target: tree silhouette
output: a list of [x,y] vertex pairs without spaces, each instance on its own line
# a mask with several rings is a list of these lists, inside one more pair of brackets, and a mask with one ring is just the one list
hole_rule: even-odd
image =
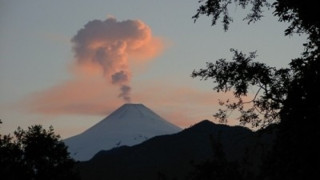
[[[212,17],[212,25],[215,25],[221,16],[225,31],[232,20],[228,12],[228,7],[232,2],[244,8],[251,6],[250,12],[244,19],[250,23],[259,20],[263,17],[263,8],[274,9],[273,14],[278,17],[280,22],[286,22],[290,24],[285,31],[285,35],[299,34],[303,33],[307,35],[306,43],[303,44],[305,49],[301,56],[291,61],[288,68],[283,68],[279,69],[271,67],[259,62],[254,62],[256,54],[252,53],[248,56],[236,50],[232,50],[234,57],[232,61],[228,61],[221,59],[213,63],[207,63],[207,67],[193,72],[191,77],[200,77],[204,79],[213,79],[216,84],[214,89],[217,91],[233,91],[237,102],[219,102],[226,107],[214,115],[225,123],[229,111],[238,110],[241,114],[239,118],[243,124],[250,123],[254,126],[266,126],[271,123],[279,122],[279,129],[276,142],[273,151],[269,156],[264,164],[260,178],[271,179],[303,179],[320,177],[320,167],[319,163],[320,157],[318,148],[320,144],[316,137],[319,137],[320,97],[320,53],[319,49],[320,41],[320,11],[318,11],[317,1],[311,0],[300,1],[298,0],[276,0],[272,4],[264,0],[199,0],[200,5],[196,14],[192,17],[196,20],[202,15],[206,15]],[[247,90],[251,87],[256,87],[257,91],[252,100],[248,102],[242,101],[243,97],[247,95]]]
[[14,133],[14,137],[7,135],[0,135],[0,169],[1,179],[31,179],[35,180],[40,179],[47,179],[51,180],[58,179],[79,179],[74,170],[75,161],[70,158],[67,148],[61,140],[60,142],[60,137],[54,134],[53,128],[51,127],[47,130],[43,129],[41,125],[36,125],[28,128],[28,131],[18,128]]
[[[225,102],[221,102],[219,103],[227,108],[225,109],[220,109],[214,116],[222,122],[227,122],[227,115],[229,111],[237,110],[242,114],[239,118],[242,124],[251,123],[253,127],[262,126],[266,126],[271,123],[279,121],[279,112],[282,107],[288,92],[287,88],[291,81],[293,74],[292,69],[287,68],[277,69],[274,67],[269,67],[263,63],[255,62],[253,61],[256,56],[256,52],[252,52],[248,57],[243,53],[233,49],[230,51],[235,54],[232,62],[228,62],[224,59],[220,59],[214,63],[207,63],[207,68],[193,71],[192,77],[201,77],[205,80],[212,77],[217,85],[213,88],[218,92],[222,91],[225,92],[234,90],[233,93],[237,101],[232,103],[229,99]],[[252,86],[258,89],[252,100],[246,102],[242,99],[248,95],[248,89]]]
[[[256,53],[252,52],[248,57],[243,53],[233,49],[231,50],[234,54],[233,61],[228,62],[224,59],[220,59],[214,63],[207,63],[207,67],[203,69],[193,71],[192,77],[200,77],[206,80],[211,77],[217,84],[214,89],[219,92],[222,91],[226,92],[234,89],[234,95],[237,101],[233,102],[228,101],[219,103],[227,108],[221,109],[215,115],[220,121],[225,122],[229,111],[237,110],[242,114],[239,118],[242,124],[250,123],[254,126],[266,126],[271,123],[280,121],[280,110],[284,109],[285,102],[288,97],[289,90],[298,88],[302,89],[307,87],[298,86],[292,84],[302,84],[297,81],[304,79],[304,72],[310,65],[316,77],[319,76],[318,60],[319,56],[320,28],[320,13],[316,9],[316,1],[307,0],[303,2],[295,0],[290,1],[286,0],[278,0],[272,4],[264,0],[199,0],[201,4],[193,18],[196,20],[202,15],[212,16],[212,25],[215,25],[220,16],[223,15],[222,22],[226,31],[232,19],[229,15],[228,10],[228,6],[233,2],[245,8],[251,4],[251,12],[244,18],[248,23],[256,21],[263,17],[262,8],[274,8],[274,15],[279,17],[279,21],[288,22],[292,24],[285,30],[285,35],[291,35],[294,33],[304,33],[308,35],[308,41],[304,44],[305,50],[300,58],[293,59],[288,68],[284,68],[278,69],[259,62],[255,62]],[[247,95],[247,90],[252,87],[256,87],[257,91],[252,100],[248,102],[243,102],[243,97]],[[313,89],[315,84],[312,82]],[[244,104],[251,104],[246,106]]]

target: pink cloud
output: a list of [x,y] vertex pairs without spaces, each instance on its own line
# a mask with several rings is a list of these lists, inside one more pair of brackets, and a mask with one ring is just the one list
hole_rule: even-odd
[[117,21],[114,17],[103,20],[94,20],[89,22],[81,29],[76,34],[71,41],[73,45],[74,61],[70,69],[75,78],[70,80],[33,94],[22,103],[26,106],[28,110],[35,113],[55,115],[66,114],[106,114],[110,108],[113,110],[122,104],[122,99],[126,102],[130,102],[131,98],[130,94],[132,89],[131,84],[132,75],[130,66],[133,64],[142,64],[158,55],[162,52],[164,45],[161,38],[153,36],[150,27],[140,20],[133,20]]
[[134,20],[118,21],[114,18],[109,18],[103,21],[99,20],[94,20],[87,23],[72,39],[74,55],[74,63],[71,67],[71,72],[74,76],[74,78],[56,85],[52,87],[33,94],[21,103],[29,112],[48,115],[66,115],[70,114],[79,115],[106,115],[122,105],[124,100],[128,102],[133,97],[134,103],[142,103],[148,106],[165,118],[182,127],[186,127],[204,119],[213,119],[212,115],[218,108],[218,99],[232,97],[230,94],[220,94],[218,95],[211,90],[205,91],[190,87],[184,86],[180,86],[174,83],[168,84],[160,83],[166,80],[147,82],[140,82],[135,84],[135,91],[131,93],[132,65],[137,64],[140,66],[161,53],[163,49],[164,45],[163,41],[159,38],[152,35],[151,29],[143,22],[139,20]]
[[[33,113],[53,116],[62,115],[94,115],[105,116],[115,110],[123,104],[122,100],[116,97],[118,90],[113,86],[108,86],[103,79],[98,76],[93,76],[85,78],[83,77],[77,79],[73,79],[60,84],[43,91],[34,94],[21,103],[28,111]],[[184,86],[180,86],[173,84],[164,84],[159,81],[152,83],[145,81],[141,81],[135,86],[139,86],[132,95],[135,103],[142,103],[150,108],[169,121],[183,128],[188,127],[202,120],[207,119],[217,122],[212,115],[219,109],[218,99],[232,99],[232,94],[216,93],[210,89],[206,90],[200,90],[195,88]],[[230,123],[237,124],[234,120]]]
[[[202,90],[186,86],[180,86],[173,84],[164,84],[160,82],[162,81],[157,81],[157,83],[149,83],[145,82],[140,85],[141,89],[133,94],[134,99],[138,102],[144,103],[146,105],[160,113],[164,118],[182,127],[188,127],[200,121],[205,119],[209,119],[214,120],[212,115],[217,111],[219,107],[218,103],[218,99],[225,99],[232,98],[232,94],[216,93],[210,89],[206,90]],[[150,86],[142,85],[144,84],[148,84]]]
[[86,73],[93,73],[96,71],[103,74],[107,81],[114,85],[120,86],[120,92],[119,97],[121,97],[128,102],[130,101],[130,90],[131,70],[129,66],[129,60],[142,61],[153,58],[161,52],[163,48],[163,44],[160,38],[153,36],[150,28],[145,23],[140,20],[133,20],[117,21],[113,16],[103,21],[99,20],[94,20],[89,22],[72,38],[73,48],[76,64],[81,67],[80,69],[85,70]]
[[95,115],[104,115],[110,112],[115,108],[122,104],[121,100],[115,97],[118,91],[113,88],[108,87],[102,79],[92,77],[85,79],[86,78],[77,79],[73,79],[37,93],[32,94],[31,96],[24,100],[22,104],[26,107],[28,111],[35,113],[51,115],[76,114]]

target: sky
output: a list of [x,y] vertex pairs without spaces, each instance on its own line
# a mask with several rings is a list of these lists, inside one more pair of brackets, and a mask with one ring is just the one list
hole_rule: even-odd
[[[141,0],[130,1],[108,0],[70,0],[66,1],[34,0],[0,0],[0,118],[3,123],[0,128],[2,134],[12,133],[18,126],[24,128],[36,124],[42,124],[45,128],[52,125],[57,133],[66,138],[80,133],[98,122],[125,103],[142,103],[173,124],[185,128],[205,119],[217,122],[212,116],[218,109],[218,99],[227,99],[232,95],[214,93],[212,81],[202,81],[190,77],[193,70],[205,67],[205,63],[222,58],[231,58],[230,47],[246,52],[257,51],[257,60],[276,67],[286,67],[292,58],[299,57],[303,49],[302,45],[305,40],[305,36],[284,37],[284,31],[287,25],[277,21],[270,11],[266,11],[265,16],[261,21],[249,25],[242,20],[246,13],[239,7],[233,6],[229,11],[234,17],[234,21],[226,33],[220,23],[212,28],[210,18],[203,16],[195,24],[192,18],[198,6],[198,0],[173,1]],[[237,124],[237,121],[229,121],[231,125]]]

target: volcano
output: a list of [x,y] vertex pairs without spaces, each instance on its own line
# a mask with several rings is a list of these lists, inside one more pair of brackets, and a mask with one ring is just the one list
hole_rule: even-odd
[[107,150],[125,145],[130,146],[138,144],[155,136],[177,133],[182,129],[170,123],[164,119],[142,104],[125,104],[119,108],[104,119],[82,133],[66,139],[64,141],[67,146],[71,156],[74,160],[85,161],[91,159],[96,153],[102,150]]

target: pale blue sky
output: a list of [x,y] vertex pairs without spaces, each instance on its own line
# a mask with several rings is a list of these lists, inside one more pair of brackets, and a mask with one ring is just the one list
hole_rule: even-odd
[[[277,21],[269,11],[263,20],[249,26],[240,20],[245,16],[243,10],[239,7],[232,8],[230,13],[235,14],[235,21],[228,32],[223,32],[221,24],[211,28],[209,18],[201,17],[195,24],[191,17],[195,14],[197,6],[197,0],[169,0],[137,0],[133,1],[105,0],[94,0],[90,1],[80,0],[57,1],[43,0],[0,0],[0,117],[4,123],[1,127],[1,133],[10,133],[18,126],[26,127],[33,124],[53,125],[57,132],[66,137],[77,134],[103,118],[106,115],[69,115],[49,116],[27,112],[17,104],[34,93],[40,92],[72,78],[68,68],[73,59],[72,47],[70,40],[88,21],[96,19],[104,20],[109,16],[113,16],[120,21],[130,19],[139,19],[151,28],[153,35],[160,37],[166,41],[167,46],[161,54],[146,65],[141,72],[133,72],[132,86],[134,91],[141,92],[145,90],[155,89],[155,97],[160,92],[169,93],[177,88],[188,88],[196,90],[200,93],[211,93],[212,86],[210,82],[200,82],[199,80],[190,78],[191,70],[204,66],[206,62],[230,56],[229,49],[234,48],[247,52],[257,50],[259,55],[258,59],[272,66],[283,67],[287,65],[290,59],[299,56],[303,49],[302,44],[306,38],[302,36],[284,37],[283,32],[286,25]],[[199,105],[195,102],[191,102],[181,101],[181,103],[155,105],[149,102],[146,105],[175,124],[186,127],[205,118],[213,120],[212,115],[216,109],[216,100],[212,99],[212,104]],[[175,116],[165,115],[175,110],[191,118],[184,120]],[[186,107],[195,109],[191,112],[184,112]],[[193,113],[198,115],[187,114]]]

